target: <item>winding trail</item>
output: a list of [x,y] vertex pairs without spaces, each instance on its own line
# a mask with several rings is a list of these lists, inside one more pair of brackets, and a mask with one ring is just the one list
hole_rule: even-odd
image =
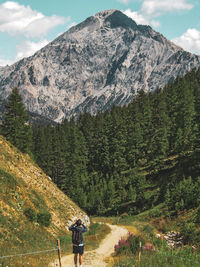
[[[114,247],[118,242],[121,237],[125,236],[128,234],[128,230],[122,227],[114,225],[107,224],[111,229],[111,231],[101,242],[98,248],[94,250],[90,251],[84,253],[83,260],[83,266],[86,267],[105,267],[109,265],[103,261],[105,258],[111,256],[111,255],[114,251]],[[70,255],[62,257],[62,267],[74,267],[73,254]]]

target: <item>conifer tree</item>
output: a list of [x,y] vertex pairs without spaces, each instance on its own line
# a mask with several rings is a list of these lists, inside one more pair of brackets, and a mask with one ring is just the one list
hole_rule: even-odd
[[30,153],[31,149],[32,139],[32,132],[31,128],[28,123],[28,116],[22,99],[17,88],[13,88],[13,89],[5,106],[6,110],[5,114],[3,116],[2,134],[5,136],[8,141],[9,141],[24,153]]
[[129,107],[128,117],[127,130],[127,144],[126,151],[127,161],[130,167],[133,168],[137,165],[140,157],[142,157],[143,139],[143,134],[142,129],[140,123],[139,112],[138,105],[135,100]]
[[138,118],[140,122],[141,130],[142,128],[143,138],[142,150],[143,152],[145,157],[147,157],[150,152],[151,154],[152,148],[152,143],[151,138],[153,129],[152,120],[152,111],[150,103],[150,98],[148,94],[146,94],[142,89],[139,93],[137,98],[136,98],[138,105],[139,112],[138,113]]
[[167,115],[167,111],[164,93],[160,90],[159,89],[154,92],[154,93],[152,97],[152,122],[153,128],[151,140],[152,144],[152,149],[151,153],[150,158],[149,158],[154,166],[154,163],[156,168],[161,167],[158,165],[162,165],[162,160],[166,155],[168,151],[168,135],[169,123],[169,119]]
[[183,139],[182,146],[182,150],[187,150],[193,148],[195,137],[195,132],[196,132],[194,120],[195,118],[195,113],[194,98],[193,91],[190,87],[189,82],[188,84],[187,80],[183,79],[181,89],[180,97],[180,101],[179,114],[177,123],[180,127],[182,130],[182,141]]

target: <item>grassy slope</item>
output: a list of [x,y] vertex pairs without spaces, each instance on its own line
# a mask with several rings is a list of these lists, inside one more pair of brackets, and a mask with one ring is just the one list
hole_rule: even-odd
[[[30,158],[30,157],[21,153],[11,145],[0,135],[0,256],[16,253],[23,253],[32,251],[45,250],[52,248],[56,248],[56,238],[70,233],[67,230],[69,220],[73,220],[77,217],[81,217],[85,216],[85,213],[63,193],[55,185],[35,163]],[[48,228],[40,225],[37,223],[30,222],[24,214],[25,208],[33,208],[36,212],[48,210],[52,216],[52,223]]]

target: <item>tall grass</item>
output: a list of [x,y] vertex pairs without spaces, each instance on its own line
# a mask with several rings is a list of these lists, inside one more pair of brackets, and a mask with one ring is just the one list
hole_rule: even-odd
[[199,267],[200,265],[200,256],[198,253],[190,252],[189,253],[188,249],[184,249],[180,251],[171,251],[161,250],[153,252],[147,251],[142,251],[140,261],[140,263],[138,259],[138,254],[126,256],[126,257],[123,256],[115,261],[115,263],[113,267],[129,267],[134,265],[136,267],[162,267],[160,266],[167,267]]
[[[158,267],[162,266],[167,267],[195,267],[200,266],[200,254],[198,250],[194,251],[190,246],[177,249],[176,248],[172,249],[167,246],[166,242],[163,242],[159,239],[153,238],[151,243],[147,243],[143,245],[141,250],[139,249],[138,238],[137,236],[130,235],[127,240],[120,240],[117,246],[116,252],[115,263],[112,267],[129,267],[134,265],[136,267],[138,266],[143,267]],[[137,245],[134,250],[131,247],[131,243]],[[139,260],[139,253],[140,255],[140,263]],[[130,236],[132,240],[130,243]],[[147,229],[151,231],[151,229]]]

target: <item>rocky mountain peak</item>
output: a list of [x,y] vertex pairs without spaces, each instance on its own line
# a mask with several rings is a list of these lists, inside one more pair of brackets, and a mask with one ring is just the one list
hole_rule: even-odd
[[125,14],[118,10],[106,10],[96,14],[95,16],[96,16],[102,19],[103,21],[104,26],[108,26],[111,28],[115,28],[120,27],[128,29],[129,28],[135,29],[137,26],[137,24],[131,19],[125,15]]
[[108,17],[114,13],[116,12],[120,12],[121,13],[119,10],[115,9],[111,9],[109,10],[104,10],[99,12],[94,15],[94,17],[96,17],[102,20],[103,21]]
[[46,117],[57,122],[61,121],[72,116],[76,116],[85,111],[95,114],[100,110],[105,110],[109,108],[113,105],[123,105],[129,103],[141,88],[145,91],[152,91],[159,87],[163,87],[167,82],[172,81],[178,76],[183,75],[188,71],[200,65],[200,57],[185,51],[169,41],[159,33],[153,30],[150,26],[138,25],[131,19],[118,10],[105,10],[90,17],[81,23],[73,27],[33,55],[32,57],[26,58],[8,67],[0,68],[0,94],[1,98],[6,99],[14,86],[18,87],[23,97],[25,105],[30,112]]

